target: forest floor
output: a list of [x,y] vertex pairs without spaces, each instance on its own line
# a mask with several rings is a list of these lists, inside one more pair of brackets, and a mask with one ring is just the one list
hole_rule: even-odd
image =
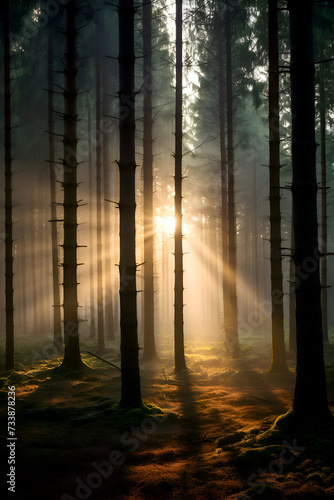
[[[257,499],[261,500],[334,498],[334,455],[320,441],[315,448],[303,441],[303,435],[280,435],[276,443],[255,447],[247,438],[256,437],[271,427],[278,416],[286,413],[291,406],[295,379],[293,354],[289,355],[290,372],[282,376],[267,373],[270,362],[270,342],[262,335],[253,335],[242,342],[243,354],[237,361],[228,357],[218,334],[186,339],[186,356],[189,373],[176,378],[173,372],[173,360],[170,348],[158,342],[161,361],[153,365],[141,362],[142,395],[145,403],[161,408],[146,414],[140,410],[120,414],[115,405],[120,399],[120,375],[118,371],[88,354],[83,354],[84,361],[92,368],[77,378],[69,377],[65,380],[52,370],[61,361],[40,336],[29,340],[23,336],[17,341],[16,368],[15,373],[3,372],[0,378],[0,410],[2,463],[1,474],[2,491],[6,490],[5,477],[8,472],[7,423],[7,387],[14,385],[16,393],[16,494],[12,498],[51,500],[83,500],[200,499],[238,500]],[[104,358],[119,365],[117,341],[108,343]],[[328,379],[330,407],[334,409],[334,372],[329,368]],[[334,350],[330,344],[326,349],[326,366],[334,364]],[[82,352],[94,351],[95,343],[86,338],[81,343]]]

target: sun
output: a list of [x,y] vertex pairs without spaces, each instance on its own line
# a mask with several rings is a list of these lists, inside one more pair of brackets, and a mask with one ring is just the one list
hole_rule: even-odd
[[175,217],[171,215],[167,217],[166,217],[164,221],[163,228],[166,233],[170,235],[175,233]]
[[159,232],[163,232],[170,236],[170,235],[174,235],[175,231],[175,219],[173,215],[168,215],[164,217],[160,216],[156,216],[155,219],[155,225],[158,231]]

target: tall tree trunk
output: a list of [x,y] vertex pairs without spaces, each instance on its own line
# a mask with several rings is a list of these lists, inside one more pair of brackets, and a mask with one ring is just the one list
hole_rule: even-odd
[[32,288],[31,293],[32,303],[33,325],[33,334],[40,333],[40,320],[38,312],[37,285],[37,275],[36,268],[37,270],[36,259],[36,193],[35,189],[36,185],[36,175],[32,172],[30,182],[31,182],[30,195],[31,193],[30,224],[30,234],[31,256],[31,284]]
[[4,101],[5,141],[5,296],[6,318],[6,370],[10,370],[14,368],[14,300],[13,277],[13,245],[12,196],[12,167],[11,144],[11,96],[10,85],[11,81],[10,62],[10,7],[9,0],[5,0],[4,5]]
[[75,22],[76,0],[69,0],[64,6],[64,26],[65,40],[64,63],[64,102],[65,106],[64,119],[64,157],[63,161],[64,173],[63,185],[64,189],[64,236],[63,253],[64,257],[63,264],[64,316],[64,345],[65,343],[63,366],[72,370],[80,368],[83,364],[80,356],[78,318],[77,279],[77,208],[78,204],[77,198],[77,93],[76,76],[77,72],[76,61],[76,31]]
[[144,259],[145,263],[144,272],[144,359],[149,360],[157,357],[154,332],[154,286],[153,263],[154,230],[153,203],[153,146],[152,129],[153,125],[152,118],[152,13],[152,7],[151,2],[143,4],[143,41],[144,63],[143,71],[144,87],[144,131],[143,150],[144,156],[143,161],[144,183]]
[[258,217],[257,202],[258,204],[257,195],[257,159],[256,152],[255,148],[253,149],[254,155],[254,177],[253,192],[254,208],[252,216],[253,228],[253,236],[252,240],[253,246],[253,255],[254,277],[254,307],[256,307],[259,301],[259,267],[258,244]]
[[[326,144],[326,108],[325,99],[324,76],[324,65],[321,65],[320,70],[320,121],[321,143],[321,224],[321,252],[325,254],[327,251],[327,191]],[[321,281],[322,289],[321,296],[322,318],[322,324],[323,338],[325,342],[328,342],[328,325],[327,302],[327,259],[325,255],[321,262]]]
[[[110,340],[115,340],[115,333],[113,307],[112,265],[111,259],[112,255],[112,244],[111,237],[116,237],[112,235],[111,226],[111,204],[108,202],[104,204],[104,242],[105,282],[105,324],[107,339]],[[104,124],[103,129],[103,190],[104,200],[111,200],[111,193],[110,165],[109,163],[109,130]],[[105,62],[102,71],[102,105],[103,117],[102,122],[105,123],[106,117],[109,113],[108,82],[107,66]]]
[[[295,288],[295,270],[293,258],[291,256],[289,267],[289,351],[296,351],[296,311]],[[293,211],[292,209],[291,232],[291,242],[290,247],[291,255],[294,256],[294,242],[293,219]]]
[[[90,303],[89,307],[90,313],[90,338],[92,339],[96,337],[95,322],[95,288],[94,271],[95,267],[94,250],[94,226],[92,221],[93,217],[90,217],[89,224],[89,260],[90,264],[89,269],[89,281]],[[89,206],[93,207],[94,203],[93,172],[92,149],[92,138],[91,115],[91,109],[89,101],[87,96],[88,127],[88,171],[89,193]]]
[[48,85],[49,83],[48,95],[49,148],[50,176],[51,215],[51,231],[52,253],[52,274],[53,296],[53,321],[54,343],[55,347],[60,351],[62,350],[62,338],[60,302],[59,271],[58,240],[57,222],[56,193],[55,155],[54,136],[54,129],[53,110],[54,106],[53,99],[53,38],[51,34],[49,35],[48,54]]
[[175,230],[174,249],[175,271],[174,298],[174,344],[175,372],[178,372],[186,368],[184,352],[184,337],[183,298],[183,266],[182,233],[182,97],[183,93],[182,84],[183,60],[182,49],[183,45],[182,36],[182,0],[176,0],[176,90],[175,113]]
[[221,18],[221,13],[217,13],[216,20],[216,34],[218,43],[219,85],[219,111],[220,157],[221,179],[221,198],[222,208],[221,219],[222,241],[222,279],[223,301],[224,330],[226,336],[227,326],[227,321],[229,314],[229,262],[228,239],[228,211],[227,188],[227,163],[226,152],[225,129],[225,103],[224,80],[223,38],[223,24]]
[[312,20],[313,0],[304,1],[302,9],[296,0],[289,0],[288,5],[290,16],[291,78],[292,149],[293,180],[292,187],[293,201],[295,246],[294,259],[296,274],[296,283],[295,287],[296,297],[297,375],[293,406],[294,411],[299,420],[323,420],[329,416],[323,350],[321,303],[321,291],[319,271],[319,260],[317,206],[316,156],[315,132],[313,34]]
[[103,289],[103,273],[102,250],[102,147],[100,127],[101,127],[101,74],[100,53],[101,49],[100,34],[101,27],[98,20],[96,27],[96,193],[97,241],[97,317],[98,353],[103,354],[105,349],[104,330],[104,312]]
[[277,0],[269,0],[268,4],[269,14],[268,24],[269,46],[269,152],[270,160],[269,164],[270,186],[270,192],[269,196],[270,206],[270,251],[271,285],[272,329],[272,353],[271,366],[270,370],[273,372],[281,372],[287,370],[284,336],[283,287],[283,281],[281,247],[282,240],[281,235],[280,187],[280,144],[279,121],[279,65],[278,60],[279,56],[278,51],[278,11]]
[[226,333],[226,342],[229,350],[233,356],[237,355],[239,350],[238,331],[238,317],[237,304],[236,281],[236,223],[235,204],[234,181],[234,155],[233,132],[233,102],[232,79],[232,51],[231,44],[232,40],[231,29],[231,14],[232,4],[230,0],[226,0],[226,45],[227,65],[226,70],[227,92],[227,145],[228,167],[228,220],[229,262],[229,310],[228,327]]
[[[27,254],[23,251],[21,255],[21,261],[22,263],[21,267],[22,287],[22,293],[21,297],[22,303],[22,320],[23,332],[25,335],[28,333],[27,312],[27,294],[28,296],[27,287]],[[22,220],[21,236],[20,240],[22,249],[26,249],[26,232],[27,224],[26,211],[26,207],[21,207],[21,222]]]
[[121,376],[122,384],[121,407],[137,407],[142,406],[138,352],[137,315],[135,221],[136,202],[135,195],[135,172],[136,168],[135,155],[135,103],[134,70],[135,55],[134,50],[134,0],[119,0],[118,15],[119,19],[119,103],[120,159],[119,163],[120,181],[120,196],[119,200],[120,218],[120,315],[121,337]]

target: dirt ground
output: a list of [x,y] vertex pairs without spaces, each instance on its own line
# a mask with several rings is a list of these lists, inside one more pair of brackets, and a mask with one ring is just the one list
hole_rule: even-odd
[[[262,444],[258,437],[273,425],[277,417],[287,412],[291,406],[295,379],[293,354],[288,354],[291,372],[281,376],[266,373],[270,363],[270,342],[262,335],[244,339],[242,356],[237,360],[229,359],[219,334],[198,337],[189,338],[186,343],[188,373],[175,378],[170,346],[159,345],[160,362],[152,366],[147,363],[141,363],[142,395],[148,410],[118,411],[117,404],[120,399],[120,375],[117,370],[87,354],[82,356],[91,368],[77,379],[69,377],[65,381],[51,370],[61,362],[41,338],[35,338],[32,342],[23,337],[18,341],[17,370],[12,374],[4,372],[0,378],[2,471],[1,475],[2,491],[6,490],[4,478],[8,472],[7,425],[7,387],[14,385],[16,394],[16,494],[8,498],[53,500],[118,499],[122,500],[159,499],[211,499],[242,500],[334,498],[334,459],[330,440],[323,437],[314,446],[299,433],[295,436],[282,433],[271,443]],[[109,342],[104,358],[119,365],[118,344]],[[334,406],[333,376],[329,368],[329,398],[332,411]],[[82,352],[94,351],[94,342],[87,339],[82,342]],[[326,349],[326,365],[333,363],[334,352],[330,347]]]

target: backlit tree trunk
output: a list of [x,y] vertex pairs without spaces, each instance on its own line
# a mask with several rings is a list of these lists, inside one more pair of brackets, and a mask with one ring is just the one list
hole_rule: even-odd
[[5,0],[3,9],[4,17],[4,117],[5,139],[5,289],[6,343],[6,370],[14,369],[14,300],[13,277],[13,240],[12,201],[12,184],[11,125],[11,92],[10,85],[11,81],[10,62],[10,41],[9,37],[10,31],[10,11],[9,0]]
[[102,151],[101,128],[101,109],[102,105],[101,98],[101,75],[100,52],[101,48],[100,39],[100,33],[101,27],[98,20],[96,27],[96,110],[96,216],[97,226],[96,224],[97,236],[97,321],[98,353],[103,354],[105,349],[104,330],[104,312],[103,289],[103,273],[102,250]]
[[287,366],[285,353],[284,332],[283,299],[283,283],[282,266],[281,245],[282,241],[281,234],[280,184],[280,144],[279,121],[279,90],[278,37],[278,13],[277,0],[269,0],[268,4],[269,12],[268,28],[269,42],[269,153],[270,159],[269,163],[270,189],[269,199],[270,203],[270,256],[271,278],[272,336],[272,353],[271,366],[270,370],[274,372],[279,372],[287,370]]
[[[111,206],[110,202],[104,202],[104,250],[105,272],[105,327],[108,340],[114,340],[115,336],[114,319],[113,309],[114,305],[113,302],[112,269],[112,242],[111,238],[116,236],[112,236],[111,223]],[[111,188],[109,150],[109,144],[110,134],[109,127],[106,126],[106,117],[109,113],[108,78],[106,62],[102,69],[102,106],[103,116],[102,123],[104,124],[103,129],[103,176],[104,180],[103,185],[103,196],[104,200],[111,200]]]
[[65,344],[63,366],[72,370],[82,367],[79,345],[77,282],[77,199],[77,93],[76,76],[77,72],[76,59],[76,31],[75,22],[76,0],[69,0],[64,6],[64,28],[65,40],[64,63],[64,102],[65,106],[64,119],[64,157],[63,161],[64,173],[63,185],[64,189],[64,211],[63,278],[64,300],[64,340]]
[[[95,338],[96,334],[95,325],[95,284],[94,275],[95,263],[94,254],[95,256],[94,247],[94,232],[93,217],[90,217],[89,226],[89,260],[90,264],[89,269],[89,283],[90,303],[89,307],[90,313],[90,338]],[[94,203],[93,172],[92,147],[92,138],[91,115],[91,108],[87,96],[88,129],[88,172],[89,194],[89,206],[93,207]]]
[[182,52],[182,0],[176,0],[176,90],[175,113],[175,227],[174,250],[175,272],[174,295],[174,344],[175,366],[175,372],[178,372],[186,368],[184,352],[184,337],[183,298],[183,267],[182,222],[182,94],[183,96],[182,85],[183,59]]
[[[321,195],[321,252],[325,254],[327,251],[327,189],[326,142],[326,108],[325,99],[324,76],[324,66],[321,64],[320,71],[320,122],[321,144],[321,188],[322,186]],[[328,342],[328,325],[327,302],[327,258],[323,257],[321,264],[321,281],[322,289],[321,296],[322,318],[322,323],[323,337],[324,341]]]
[[228,327],[226,333],[226,341],[228,349],[233,356],[237,354],[239,350],[238,331],[237,291],[236,290],[236,223],[235,204],[234,181],[234,155],[233,132],[233,100],[232,77],[232,52],[231,13],[232,5],[230,0],[226,0],[226,12],[225,16],[226,26],[226,47],[227,65],[226,69],[227,91],[227,139],[228,173],[228,214],[229,268],[229,308]]
[[297,375],[293,408],[299,420],[319,418],[323,420],[329,416],[323,350],[321,304],[321,289],[320,285],[317,208],[316,154],[315,131],[313,36],[312,16],[313,12],[313,0],[304,1],[302,6],[295,0],[289,0],[288,5],[290,16],[291,76],[292,149],[293,179],[292,188],[293,200],[295,245],[294,258],[296,273],[296,283],[295,287],[296,297]]
[[51,34],[49,35],[48,56],[48,82],[49,86],[48,93],[48,111],[49,133],[49,150],[50,172],[50,186],[51,208],[51,229],[52,251],[52,275],[53,297],[53,320],[54,342],[55,347],[60,351],[62,350],[62,338],[60,302],[59,271],[58,240],[56,198],[56,185],[55,162],[54,131],[53,108],[54,110],[53,97],[53,39]]
[[135,190],[135,172],[136,168],[135,155],[135,102],[134,69],[135,58],[134,47],[134,0],[119,0],[118,14],[119,18],[119,107],[120,155],[119,167],[120,177],[120,196],[119,200],[120,218],[120,316],[121,338],[121,376],[122,384],[121,407],[137,407],[142,406],[138,353],[137,317],[135,237],[135,213],[136,209]]
[[223,293],[224,329],[226,335],[229,312],[229,263],[228,240],[228,211],[227,188],[227,164],[226,151],[225,128],[225,111],[224,70],[223,47],[223,24],[221,20],[221,15],[217,13],[216,20],[216,32],[218,44],[219,84],[219,105],[220,149],[221,184],[221,200],[222,206],[221,219],[222,241],[222,285]]
[[145,263],[144,272],[144,358],[148,360],[157,357],[154,332],[154,287],[153,264],[154,229],[153,200],[153,147],[152,128],[153,124],[152,119],[152,6],[150,2],[143,4],[143,40],[144,62],[143,79],[144,77],[144,131],[143,150],[144,156],[143,160],[144,182],[144,259]]

